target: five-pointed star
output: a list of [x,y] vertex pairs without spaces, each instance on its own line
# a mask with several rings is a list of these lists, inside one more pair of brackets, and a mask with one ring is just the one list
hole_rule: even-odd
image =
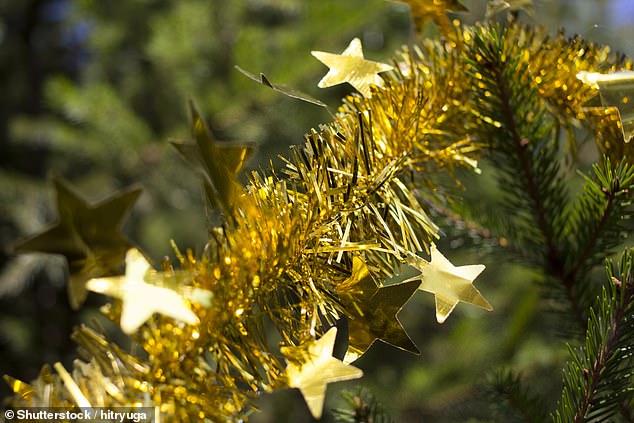
[[599,93],[602,107],[613,107],[617,109],[621,125],[620,126],[624,139],[625,143],[629,143],[634,133],[634,71],[621,71],[610,74],[606,74],[594,73],[582,71],[577,74],[577,77],[585,83],[599,90]]
[[66,183],[59,179],[54,179],[58,216],[58,222],[49,226],[39,234],[16,245],[15,251],[19,253],[40,252],[63,255],[68,260],[70,279],[68,290],[70,304],[75,309],[79,308],[86,298],[85,284],[88,279],[109,274],[116,274],[131,243],[119,231],[123,219],[141,192],[140,187],[118,193],[94,205],[89,204]]
[[[313,416],[319,420],[322,414],[327,384],[339,381],[354,379],[362,377],[363,373],[360,369],[342,362],[332,356],[337,331],[337,327],[331,327],[319,340],[311,342],[307,349],[307,356],[301,364],[297,364],[293,361],[289,362],[286,369],[286,374],[289,386],[300,390]],[[286,347],[281,351],[288,357],[300,350],[301,347]]]
[[395,0],[399,2],[409,4],[416,31],[421,32],[424,28],[426,23],[430,20],[434,21],[443,35],[449,38],[454,38],[452,25],[447,15],[447,11],[467,11],[468,9],[457,0]]
[[172,142],[174,146],[188,163],[202,176],[206,199],[212,208],[220,206],[226,211],[231,211],[237,197],[243,188],[236,180],[237,175],[253,152],[253,146],[246,144],[234,144],[220,143],[214,140],[210,130],[191,101],[190,103],[194,140],[196,142]]
[[469,265],[456,267],[439,252],[434,244],[431,244],[431,262],[427,262],[419,257],[412,257],[411,264],[421,271],[421,275],[415,278],[423,278],[419,289],[435,294],[436,316],[438,322],[443,323],[453,310],[459,301],[470,303],[481,307],[489,311],[494,310],[488,302],[472,284],[474,279],[485,269],[485,265]]
[[328,87],[348,82],[364,96],[371,97],[371,85],[382,87],[384,83],[382,78],[377,74],[394,69],[393,67],[387,64],[366,60],[363,55],[361,41],[355,37],[341,55],[318,51],[312,51],[311,54],[330,68],[329,72],[322,78],[318,84],[320,88]]
[[415,292],[420,284],[419,280],[384,286],[378,288],[366,265],[361,258],[354,256],[352,274],[343,284],[352,294],[341,293],[341,297],[349,314],[349,343],[348,350],[343,361],[350,364],[366,352],[373,343],[378,339],[398,348],[418,354],[420,352],[407,334],[396,315]]
[[114,297],[122,300],[122,306],[120,326],[125,333],[130,334],[134,332],[156,312],[190,324],[197,324],[199,321],[196,315],[190,310],[182,296],[170,289],[156,286],[146,283],[145,279],[153,270],[143,255],[136,249],[130,249],[126,255],[126,272],[124,276],[90,279],[86,285],[89,290]]

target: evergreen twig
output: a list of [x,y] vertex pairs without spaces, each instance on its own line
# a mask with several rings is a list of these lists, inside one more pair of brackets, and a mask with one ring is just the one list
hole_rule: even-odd
[[359,387],[354,391],[343,391],[342,396],[346,403],[346,408],[333,409],[333,413],[336,421],[343,423],[394,423],[389,415],[371,392],[363,387]]
[[565,182],[559,171],[559,146],[557,139],[559,127],[549,114],[547,105],[541,100],[535,87],[528,82],[531,77],[530,69],[520,62],[514,50],[518,45],[508,38],[507,28],[493,27],[477,33],[473,48],[466,60],[472,69],[470,73],[479,83],[480,90],[476,93],[476,99],[492,124],[486,126],[484,137],[490,139],[493,159],[502,172],[501,183],[506,195],[509,214],[516,215],[511,235],[515,237],[515,243],[524,249],[544,252],[541,264],[546,274],[553,277],[560,282],[571,309],[580,327],[585,328],[586,317],[582,303],[574,288],[576,281],[566,274],[563,239],[563,224],[568,194]]
[[634,250],[629,250],[624,253],[618,268],[610,264],[606,268],[611,282],[609,290],[604,289],[603,294],[597,306],[591,309],[584,347],[570,349],[570,359],[564,370],[564,389],[557,410],[553,415],[553,420],[557,422],[571,422],[580,423],[590,420],[594,422],[609,421],[634,392],[630,379],[634,366]]
[[491,404],[498,407],[498,414],[503,414],[498,421],[519,421],[531,423],[542,423],[547,421],[548,415],[546,408],[539,397],[530,392],[522,383],[520,377],[509,371],[499,371],[493,375],[487,386],[492,398]]

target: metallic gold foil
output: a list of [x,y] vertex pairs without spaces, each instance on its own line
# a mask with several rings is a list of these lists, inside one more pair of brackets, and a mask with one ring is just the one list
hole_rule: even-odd
[[85,284],[88,279],[117,273],[126,251],[131,244],[119,231],[123,219],[141,193],[141,188],[135,188],[115,194],[96,204],[90,204],[61,179],[54,179],[58,217],[58,221],[31,238],[21,242],[14,248],[17,253],[38,252],[63,255],[68,262],[70,277],[68,288],[69,299],[72,307],[77,310],[84,302],[87,294]]
[[411,256],[409,263],[422,272],[418,278],[423,281],[418,289],[435,294],[436,312],[436,318],[439,323],[443,323],[460,301],[476,305],[489,311],[494,309],[473,285],[474,279],[485,269],[484,265],[455,266],[440,253],[433,243],[431,249],[431,261],[427,262],[417,256]]
[[286,376],[289,387],[296,388],[300,390],[313,416],[319,420],[322,414],[327,384],[339,381],[343,381],[362,377],[363,373],[360,369],[345,363],[333,357],[332,354],[338,328],[332,327],[321,338],[306,345],[294,348],[286,348],[282,351],[289,360],[286,370]]
[[394,69],[390,65],[372,61],[366,60],[363,55],[361,41],[355,37],[341,55],[318,51],[312,51],[311,54],[330,68],[328,73],[319,81],[318,86],[323,88],[332,86],[347,82],[351,85],[366,97],[371,97],[371,85],[379,87],[383,87],[383,79],[377,74]]
[[155,313],[159,313],[192,325],[199,323],[197,316],[188,307],[183,297],[173,290],[163,287],[153,285],[145,282],[147,274],[153,271],[149,263],[137,249],[130,249],[126,255],[126,271],[125,276],[119,276],[103,278],[97,278],[89,280],[86,285],[87,289],[122,300],[121,319],[120,324],[123,331],[128,334],[133,333]]

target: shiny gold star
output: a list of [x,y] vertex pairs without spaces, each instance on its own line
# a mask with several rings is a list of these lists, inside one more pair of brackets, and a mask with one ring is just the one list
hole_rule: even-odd
[[379,287],[376,284],[366,265],[361,258],[354,256],[352,274],[342,285],[350,293],[342,292],[340,294],[350,318],[349,323],[349,343],[348,350],[344,358],[344,362],[349,363],[354,361],[364,354],[377,339],[404,350],[418,354],[420,352],[407,334],[396,315],[419,287],[421,281],[412,281]]
[[312,51],[311,54],[330,68],[329,72],[322,78],[318,84],[320,88],[328,87],[348,82],[363,95],[366,97],[371,97],[371,85],[382,87],[384,83],[382,78],[377,74],[394,69],[393,67],[387,64],[366,60],[363,55],[361,41],[355,37],[341,55],[318,51]]
[[459,301],[471,303],[492,312],[492,307],[488,302],[472,284],[475,278],[485,269],[485,265],[469,265],[456,267],[439,252],[433,243],[431,249],[431,262],[427,262],[419,257],[411,257],[410,264],[422,272],[416,279],[423,278],[419,289],[435,294],[436,312],[436,318],[439,323],[443,323],[453,310]]
[[69,302],[75,310],[85,301],[86,295],[85,283],[88,279],[117,273],[130,243],[120,232],[122,221],[142,191],[139,187],[118,193],[94,205],[89,204],[65,182],[60,179],[53,180],[56,195],[58,222],[49,226],[39,234],[16,245],[15,249],[16,253],[39,252],[63,255],[67,259],[70,277],[68,288]]
[[130,334],[134,332],[156,312],[190,324],[197,324],[199,321],[197,317],[189,308],[183,297],[173,290],[149,284],[145,282],[151,273],[155,273],[146,259],[137,249],[130,249],[126,255],[126,271],[125,276],[90,279],[86,285],[89,290],[117,298],[122,299],[122,307],[120,325],[125,333]]
[[[286,347],[281,350],[287,358],[293,358],[286,367],[286,375],[289,387],[296,388],[300,390],[313,416],[319,420],[322,414],[327,384],[335,382],[359,378],[363,375],[362,371],[335,358],[332,355],[337,332],[337,327],[332,327],[319,340],[311,342],[307,347]],[[308,354],[300,354],[306,350]]]
[[455,32],[450,20],[447,15],[448,10],[457,12],[469,10],[457,0],[395,0],[401,3],[409,4],[412,17],[416,30],[420,33],[424,28],[427,22],[431,20],[435,22],[440,32],[446,37],[450,39],[455,39]]
[[226,211],[232,210],[235,200],[243,190],[243,186],[236,180],[238,174],[253,152],[253,146],[248,144],[236,144],[222,143],[215,141],[210,130],[191,101],[190,103],[194,142],[176,142],[172,143],[183,157],[201,176],[207,202],[212,208],[221,207]]
[[582,71],[577,74],[577,77],[585,83],[599,90],[600,101],[602,108],[613,107],[618,111],[620,122],[620,128],[622,132],[625,143],[629,143],[634,133],[634,71],[621,71],[609,74],[594,73]]

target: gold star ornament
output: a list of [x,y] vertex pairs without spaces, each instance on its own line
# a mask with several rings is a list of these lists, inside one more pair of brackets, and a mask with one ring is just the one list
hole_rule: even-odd
[[436,24],[440,32],[446,37],[450,39],[455,39],[455,31],[447,14],[448,11],[461,12],[469,10],[457,0],[395,0],[398,2],[408,4],[416,30],[421,33],[428,21],[433,20]]
[[360,378],[363,374],[362,370],[336,359],[332,355],[338,328],[332,326],[319,340],[313,341],[308,346],[290,347],[283,347],[282,352],[287,358],[291,358],[286,368],[286,375],[289,387],[299,389],[303,396],[313,417],[319,419],[322,414],[327,384],[335,382]]
[[625,143],[629,143],[634,133],[634,71],[621,71],[608,74],[604,74],[582,71],[577,74],[577,78],[594,88],[599,90],[600,104],[602,108],[613,107],[618,111],[621,129]]
[[443,323],[460,301],[476,305],[489,311],[494,309],[473,285],[474,279],[485,269],[485,265],[454,266],[432,243],[431,248],[431,262],[428,262],[417,256],[412,256],[408,263],[421,271],[421,275],[414,278],[423,280],[418,289],[435,294],[436,316],[438,323]]
[[380,87],[384,86],[384,80],[377,74],[394,69],[388,64],[366,60],[363,55],[361,42],[358,38],[354,38],[342,54],[336,54],[318,51],[312,51],[311,54],[331,69],[318,83],[319,88],[329,87],[347,82],[360,92],[364,97],[371,97],[371,86],[374,85]]
[[102,294],[121,299],[122,303],[120,326],[125,333],[130,334],[134,332],[156,312],[164,315],[189,324],[198,324],[199,320],[188,306],[184,298],[175,291],[170,289],[149,284],[144,281],[157,273],[138,249],[130,249],[126,255],[126,272],[124,276],[91,279],[86,285],[89,290]]
[[253,152],[253,146],[248,144],[239,144],[221,143],[214,140],[211,132],[192,102],[190,102],[190,108],[192,119],[194,142],[171,142],[190,166],[200,174],[207,202],[211,208],[221,207],[226,211],[231,211],[237,198],[243,190],[243,186],[237,182],[237,176],[240,171]]
[[70,304],[76,310],[85,300],[87,294],[85,284],[88,279],[108,275],[117,274],[130,243],[120,232],[122,221],[140,194],[141,188],[135,188],[115,194],[96,204],[90,204],[61,179],[53,180],[56,197],[58,221],[44,229],[41,233],[16,245],[15,253],[40,252],[63,255],[68,262],[70,277],[68,292]]
[[364,354],[377,339],[404,350],[417,354],[419,351],[406,332],[396,316],[396,315],[419,287],[420,281],[411,281],[386,286],[378,287],[363,260],[358,257],[353,257],[352,276],[341,284],[347,292],[340,292],[340,296],[349,315],[349,336],[348,349],[343,361],[350,364]]

